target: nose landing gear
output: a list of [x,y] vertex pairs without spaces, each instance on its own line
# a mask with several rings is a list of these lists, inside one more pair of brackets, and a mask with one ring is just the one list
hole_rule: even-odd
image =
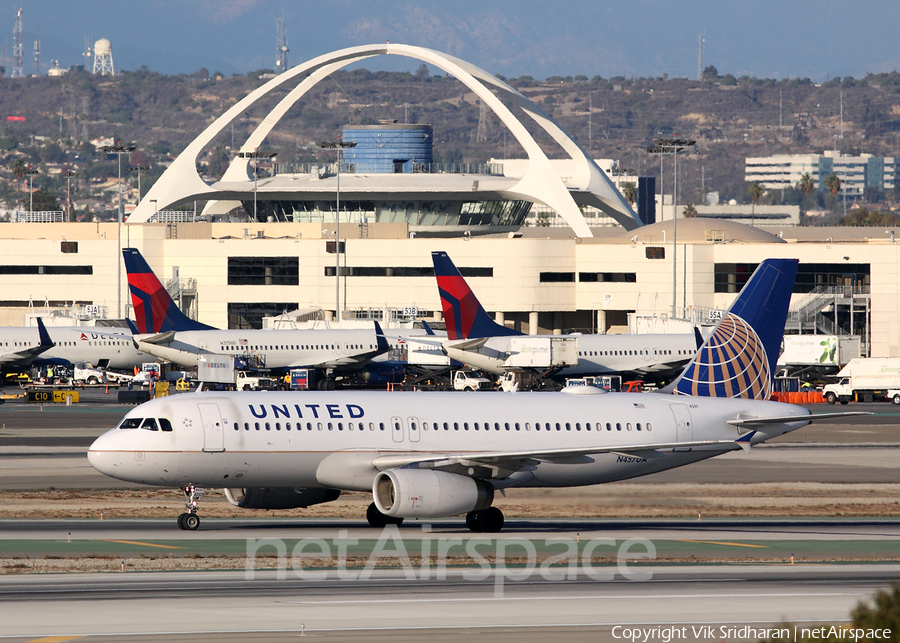
[[180,529],[185,530],[197,530],[200,524],[200,517],[197,515],[199,500],[204,494],[204,488],[191,485],[181,488],[187,500],[185,507],[188,511],[178,516],[177,524]]

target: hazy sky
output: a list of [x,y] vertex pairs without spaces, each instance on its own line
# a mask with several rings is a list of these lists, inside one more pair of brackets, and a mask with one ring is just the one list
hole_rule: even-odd
[[[166,74],[195,72],[201,67],[230,75],[275,66],[276,17],[285,17],[291,66],[338,48],[387,40],[442,50],[504,76],[601,75],[696,77],[699,32],[705,33],[705,64],[714,64],[720,72],[761,77],[807,76],[817,80],[838,76],[861,76],[900,68],[900,4],[895,0],[681,0],[633,0],[624,3],[601,0],[518,0],[514,2],[487,0],[129,0],[0,0],[0,47],[12,54],[15,6],[24,8],[25,73],[32,74],[35,68],[33,49],[36,29],[40,31],[42,69],[54,58],[64,67],[80,63],[85,40],[110,39],[117,70],[146,66]],[[416,69],[418,62],[381,59],[363,63],[369,69]]]

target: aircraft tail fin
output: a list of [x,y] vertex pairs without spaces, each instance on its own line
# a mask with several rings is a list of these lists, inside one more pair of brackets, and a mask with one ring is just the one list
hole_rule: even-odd
[[449,340],[500,336],[521,335],[522,333],[496,323],[488,315],[463,277],[446,252],[432,252],[435,273]]
[[141,334],[170,331],[208,330],[213,328],[189,318],[180,311],[139,251],[133,248],[123,248],[123,256],[138,329]]
[[767,259],[762,262],[744,286],[734,303],[674,384],[674,394],[710,397],[769,399],[777,360],[779,356],[788,309],[799,262],[795,259]]

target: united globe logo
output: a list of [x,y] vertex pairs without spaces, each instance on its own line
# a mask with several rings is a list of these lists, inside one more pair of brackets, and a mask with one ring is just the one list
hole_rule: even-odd
[[707,342],[702,346],[676,386],[675,395],[682,395],[758,399],[769,399],[771,392],[771,375],[764,345],[752,327],[740,317],[728,312]]

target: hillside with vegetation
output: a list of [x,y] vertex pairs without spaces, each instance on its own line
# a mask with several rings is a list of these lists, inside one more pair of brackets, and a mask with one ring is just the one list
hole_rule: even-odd
[[[544,109],[594,157],[617,159],[620,169],[643,175],[659,175],[659,159],[644,150],[655,138],[677,136],[697,139],[697,146],[679,156],[680,202],[700,203],[707,192],[717,191],[722,199],[748,203],[752,197],[744,180],[744,157],[789,153],[819,153],[832,148],[851,155],[900,156],[900,73],[869,75],[861,79],[837,78],[818,85],[807,79],[772,80],[724,75],[708,66],[701,81],[673,78],[552,77],[540,80],[525,76],[505,80]],[[33,188],[46,190],[65,201],[66,171],[73,170],[73,196],[82,202],[96,200],[91,212],[99,212],[110,198],[110,180],[118,172],[115,159],[97,151],[88,141],[104,137],[136,145],[138,151],[122,163],[133,198],[138,176],[127,167],[143,165],[143,194],[171,159],[219,115],[267,80],[265,71],[227,77],[202,69],[194,75],[164,76],[143,68],[114,77],[100,77],[74,70],[58,78],[0,79],[0,200],[10,209],[24,202],[28,179],[14,168],[35,168]],[[315,142],[334,138],[345,124],[377,123],[381,119],[431,123],[435,130],[435,161],[471,163],[525,154],[495,116],[482,110],[476,96],[456,80],[422,65],[416,73],[340,71],[318,84],[291,109],[265,143],[279,154],[278,163],[303,163],[331,158]],[[225,130],[201,160],[201,168],[209,180],[217,179],[228,165],[232,143],[239,145],[283,95],[272,95]],[[828,207],[835,201],[828,191],[805,196],[799,188],[760,195],[759,203],[799,203],[805,208]],[[552,158],[562,154],[552,141],[525,122]],[[869,191],[868,203],[894,202],[894,195]],[[670,159],[664,168],[667,187],[671,183]]]

